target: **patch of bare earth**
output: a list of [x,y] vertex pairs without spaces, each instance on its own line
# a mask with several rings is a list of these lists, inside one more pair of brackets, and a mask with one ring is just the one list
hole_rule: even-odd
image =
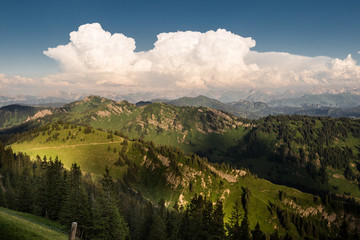
[[28,117],[25,121],[25,122],[33,120],[40,118],[42,118],[46,116],[47,115],[52,115],[53,113],[53,112],[47,109],[43,109],[45,110],[42,110],[38,112],[34,115],[32,117]]

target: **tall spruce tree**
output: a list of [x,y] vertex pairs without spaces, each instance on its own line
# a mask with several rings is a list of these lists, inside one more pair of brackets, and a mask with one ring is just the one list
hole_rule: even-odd
[[129,230],[127,224],[124,219],[120,214],[119,210],[116,206],[114,202],[106,196],[107,194],[103,193],[96,198],[92,208],[93,214],[93,223],[92,234],[91,239],[107,240],[111,240],[115,239],[124,240],[129,237]]
[[72,222],[77,222],[78,226],[77,235],[81,238],[86,238],[88,233],[91,226],[90,211],[91,211],[87,196],[82,183],[82,173],[79,166],[75,163],[73,163],[67,180],[66,189],[66,193],[65,198],[62,205],[59,219],[61,223],[65,225],[70,226]]
[[221,200],[218,200],[215,205],[214,208],[212,215],[212,223],[210,228],[211,234],[211,239],[215,239],[220,240],[225,239],[224,219],[223,205]]
[[166,240],[167,238],[166,230],[166,226],[161,216],[160,215],[156,215],[147,238],[147,240]]
[[264,240],[266,239],[266,235],[260,230],[260,226],[258,221],[257,223],[254,230],[252,232],[252,239],[255,240]]
[[101,181],[102,185],[102,189],[97,196],[94,201],[92,210],[93,214],[93,218],[92,239],[97,239],[110,240],[115,239],[124,240],[129,237],[129,229],[127,224],[120,212],[116,204],[115,200],[113,196],[114,183],[111,176],[108,168],[106,166],[106,172],[103,177]]
[[228,236],[230,240],[241,240],[241,230],[240,226],[241,222],[241,216],[242,216],[240,208],[240,204],[239,200],[237,200],[232,210],[231,215],[229,219],[229,223],[226,224],[226,227],[228,232]]
[[242,240],[250,240],[251,238],[251,236],[249,226],[248,215],[246,210],[244,216],[244,217],[241,223],[240,228],[240,235]]

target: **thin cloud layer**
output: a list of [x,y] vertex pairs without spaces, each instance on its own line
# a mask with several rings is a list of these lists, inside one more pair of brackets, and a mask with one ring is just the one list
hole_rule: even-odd
[[[334,59],[325,56],[309,57],[280,52],[259,52],[251,50],[256,45],[255,40],[249,37],[243,37],[222,29],[203,33],[193,31],[162,33],[158,35],[153,49],[142,52],[136,52],[135,40],[120,33],[112,34],[102,29],[99,23],[81,25],[78,30],[70,33],[70,43],[45,50],[45,55],[55,60],[60,64],[62,72],[31,81],[50,87],[81,89],[90,91],[95,89],[112,90],[116,88],[129,91],[146,90],[154,91],[161,90],[194,90],[267,88],[290,89],[308,89],[316,87],[360,87],[360,68],[350,54],[346,59]],[[5,76],[0,74],[0,83],[5,84],[10,80]],[[29,78],[22,80],[31,82]],[[15,80],[21,85],[21,80]]]

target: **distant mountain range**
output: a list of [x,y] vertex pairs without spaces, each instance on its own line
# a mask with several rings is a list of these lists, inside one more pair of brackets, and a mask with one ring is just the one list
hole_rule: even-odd
[[236,116],[246,118],[255,119],[271,115],[280,115],[284,114],[295,115],[323,116],[336,117],[347,117],[360,118],[360,95],[354,95],[344,93],[346,94],[340,94],[332,95],[328,94],[318,95],[306,95],[300,98],[277,100],[272,101],[268,104],[263,102],[255,102],[243,100],[237,102],[223,103],[217,100],[209,98],[205,96],[191,97],[185,97],[165,102],[171,105],[180,106],[207,107],[230,113]]
[[[198,96],[193,93],[178,92],[158,93],[148,92],[123,94],[111,92],[99,92],[95,95],[116,101],[121,101],[125,100],[131,103],[136,103],[139,105],[161,102],[176,106],[180,106],[207,107],[230,113],[236,116],[247,118],[255,119],[271,115],[292,114],[339,117],[360,117],[359,111],[360,101],[360,89],[352,89],[337,92],[327,91],[312,92],[315,94],[287,91],[282,93],[278,92],[254,90],[234,91],[223,92],[221,93],[210,91]],[[11,96],[0,96],[0,107],[16,104],[41,107],[60,107],[68,103],[79,100],[87,96],[85,93],[68,93],[59,91],[55,91],[34,96],[25,95]],[[178,98],[182,94],[186,96]]]

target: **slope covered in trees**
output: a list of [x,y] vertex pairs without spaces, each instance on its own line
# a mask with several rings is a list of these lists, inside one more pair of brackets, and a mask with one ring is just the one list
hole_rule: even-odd
[[[360,197],[359,184],[359,141],[358,132],[359,120],[325,118],[301,116],[272,116],[254,121],[240,119],[220,111],[201,107],[176,107],[161,103],[145,105],[140,107],[126,102],[117,102],[94,96],[90,96],[80,101],[69,104],[49,115],[13,129],[9,129],[5,134],[16,132],[20,133],[27,129],[60,119],[68,121],[75,125],[79,123],[101,129],[122,132],[132,138],[143,138],[148,141],[152,141],[157,144],[165,144],[180,148],[186,153],[195,153],[203,157],[207,157],[211,162],[226,163],[235,166],[248,168],[259,176],[276,182],[312,192],[316,191],[350,195],[356,197]],[[66,155],[61,159],[69,159]],[[61,136],[67,140],[68,136]]]
[[[20,153],[14,154],[11,148],[0,148],[0,162],[2,191],[0,201],[3,206],[48,217],[67,225],[75,220],[79,222],[79,233],[83,238],[100,239],[114,239],[107,232],[121,236],[130,235],[132,239],[194,239],[214,237],[218,239],[225,239],[225,232],[230,239],[238,239],[233,236],[251,236],[255,239],[262,239],[264,232],[272,237],[315,238],[329,236],[338,236],[342,225],[347,225],[346,230],[350,236],[356,234],[358,222],[359,206],[351,199],[343,199],[330,194],[318,197],[283,186],[276,185],[252,175],[248,171],[232,169],[225,165],[211,165],[206,160],[195,155],[187,156],[178,149],[154,144],[140,139],[130,139],[113,132],[106,133],[87,127],[72,126],[71,124],[57,122],[38,129],[34,129],[19,136],[15,136],[16,143],[14,147],[34,144],[38,150],[47,150],[51,148],[60,156],[64,149],[60,147],[70,143],[71,147],[65,150],[75,157],[70,161],[64,159],[65,166],[55,157],[37,157],[34,151],[30,156]],[[93,151],[86,156],[80,156],[75,142],[66,141],[77,141],[82,144],[104,143],[104,151],[100,151],[103,159],[111,159],[112,154],[119,157],[111,162],[105,160],[97,172],[82,173],[75,159],[90,158],[83,162],[84,166],[94,164]],[[69,131],[74,131],[76,138],[62,141],[62,135],[67,136]],[[112,143],[119,146],[115,152]],[[41,144],[43,149],[36,145]]]

